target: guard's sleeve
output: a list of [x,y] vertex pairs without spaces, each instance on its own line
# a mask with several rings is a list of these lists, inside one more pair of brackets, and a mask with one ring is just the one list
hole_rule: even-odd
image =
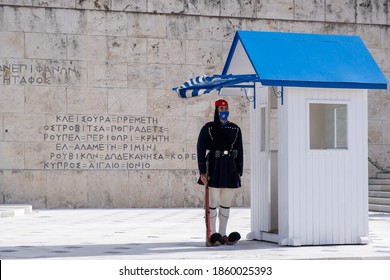
[[203,174],[207,172],[206,167],[206,153],[208,145],[209,139],[208,131],[208,127],[206,126],[207,125],[203,126],[199,134],[198,140],[197,143],[197,155],[198,167],[200,174]]
[[243,150],[242,135],[241,130],[242,129],[238,128],[238,132],[236,144],[236,149],[238,150],[238,154],[236,160],[237,171],[240,176],[242,176],[243,172]]

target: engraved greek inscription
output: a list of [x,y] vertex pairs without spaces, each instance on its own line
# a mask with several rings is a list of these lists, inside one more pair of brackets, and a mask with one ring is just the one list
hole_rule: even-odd
[[56,122],[64,122],[69,123],[78,122],[78,116],[70,115],[66,116],[58,115],[56,117]]
[[43,169],[140,169],[161,168],[166,164],[170,165],[177,164],[179,169],[184,161],[196,161],[196,154],[186,153],[181,149],[176,152],[171,150],[168,154],[164,145],[175,148],[169,144],[170,140],[169,128],[160,124],[158,117],[136,116],[78,115],[55,115],[52,122],[46,123],[43,127],[43,140],[54,147],[48,151],[47,160],[43,162]]
[[92,150],[105,151],[105,145],[103,144],[77,144],[74,146],[74,150]]
[[[75,65],[71,67],[67,66],[53,66],[47,65],[35,64],[35,62],[31,62],[31,64],[27,64],[21,63],[22,64],[15,63],[4,65],[0,65],[0,84],[9,85],[13,84],[20,85],[40,85],[44,84],[49,85],[51,84],[51,75],[61,77],[59,76],[69,77],[71,74],[75,76],[78,75]],[[63,61],[65,65],[69,63],[72,64],[72,61]]]
[[104,139],[104,135],[98,134],[87,134],[86,137],[87,141],[99,142],[103,140]]
[[43,163],[44,169],[81,169],[81,163],[79,162],[45,162]]
[[56,144],[56,150],[68,150],[68,146],[65,144]]
[[81,139],[79,135],[71,134],[57,134],[51,135],[47,134],[43,134],[44,141],[50,140],[55,141],[81,141]]
[[128,163],[127,165],[127,169],[148,169],[150,168],[150,164],[149,163],[145,163],[139,162],[137,163]]

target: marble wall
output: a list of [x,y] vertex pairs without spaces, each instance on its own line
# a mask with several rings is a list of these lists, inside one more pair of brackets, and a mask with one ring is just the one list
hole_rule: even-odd
[[[264,0],[165,0],[74,0],[0,0],[0,203],[28,203],[37,208],[119,207],[200,207],[203,203],[203,188],[197,185],[196,142],[200,127],[213,117],[213,102],[219,97],[214,94],[189,100],[180,100],[171,89],[188,79],[201,74],[221,73],[236,29],[316,33],[360,35],[390,81],[390,20],[388,0],[280,0],[276,1]],[[370,164],[370,176],[374,176],[379,168],[390,169],[390,99],[387,91],[369,91],[369,156],[377,166]],[[241,98],[230,97],[231,120],[240,125],[243,131],[245,154],[245,169],[242,188],[236,193],[233,206],[250,206],[249,102]]]

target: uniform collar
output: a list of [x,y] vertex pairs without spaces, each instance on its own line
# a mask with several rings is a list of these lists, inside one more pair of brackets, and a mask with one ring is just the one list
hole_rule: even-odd
[[228,121],[224,122],[225,123],[221,122],[220,121],[221,126],[225,126],[230,122]]

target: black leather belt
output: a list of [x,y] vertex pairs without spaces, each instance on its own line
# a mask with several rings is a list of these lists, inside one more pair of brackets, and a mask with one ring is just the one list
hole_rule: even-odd
[[231,157],[236,158],[238,154],[238,151],[234,149],[232,150],[215,150],[214,152],[215,158],[219,158],[223,156],[233,156]]

